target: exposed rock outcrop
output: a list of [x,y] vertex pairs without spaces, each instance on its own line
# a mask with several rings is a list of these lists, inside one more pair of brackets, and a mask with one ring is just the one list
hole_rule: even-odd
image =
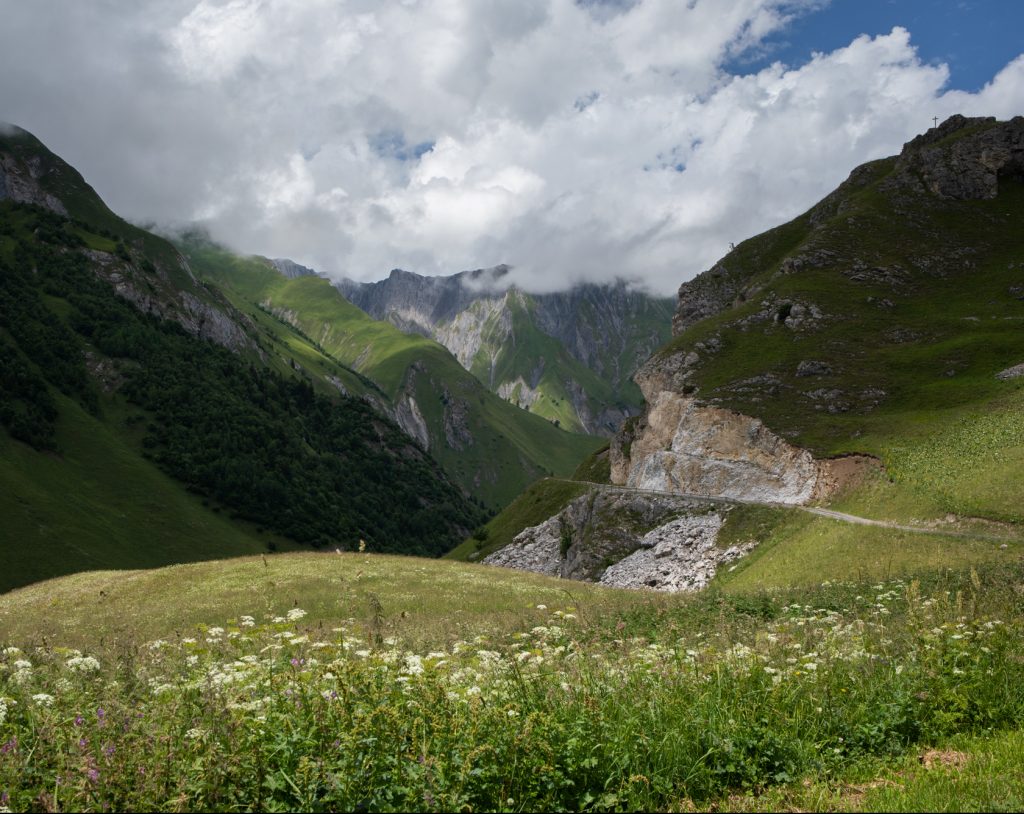
[[18,203],[33,204],[38,205],[64,216],[68,214],[66,207],[56,196],[46,191],[39,182],[45,170],[38,158],[28,161],[23,164],[10,155],[0,155],[0,200],[8,199]]
[[696,399],[659,387],[652,387],[653,378],[643,379],[648,405],[642,421],[628,431],[632,440],[627,444],[612,444],[612,482],[647,490],[792,504],[806,503],[816,496],[821,466],[808,451],[793,446],[766,428],[760,420],[717,407],[700,404]]
[[[942,198],[957,200],[975,200],[996,198],[1000,177],[1009,176],[1024,177],[1024,116],[1018,116],[1006,123],[998,124],[995,118],[968,118],[955,114],[938,126],[908,142],[901,153],[897,166],[902,179],[919,179],[928,191]],[[945,141],[958,135],[950,144]]]
[[454,396],[448,388],[444,387],[442,393],[444,405],[443,424],[446,442],[449,448],[459,451],[474,443],[474,438],[469,428],[470,407],[464,399]]
[[[82,252],[90,261],[97,276],[111,284],[117,294],[130,302],[141,311],[178,322],[190,335],[211,341],[237,353],[247,350],[263,355],[245,329],[254,327],[249,319],[225,302],[215,305],[186,290],[180,290],[168,283],[166,272],[158,267],[152,272],[143,272],[130,263],[111,253],[87,249]],[[181,259],[183,269],[191,276],[191,272]],[[217,294],[209,292],[211,298]]]
[[1007,380],[1024,377],[1024,363],[1022,363],[1003,370],[996,374],[996,378],[1002,380]]
[[717,538],[724,519],[718,514],[712,513],[699,516],[687,516],[674,520],[647,533],[641,540],[639,549],[606,569],[599,580],[600,584],[621,588],[648,589],[670,592],[690,592],[700,590],[709,584],[720,565],[734,561],[754,548],[756,544],[752,542],[723,549],[717,545]]
[[695,500],[602,490],[595,490],[574,500],[560,512],[537,526],[525,529],[508,545],[484,559],[485,564],[514,568],[569,579],[600,582],[610,586],[676,591],[689,591],[701,589],[712,579],[719,564],[733,560],[750,550],[757,543],[751,542],[725,549],[717,547],[717,539],[727,507],[713,507]]
[[305,276],[320,276],[318,272],[310,268],[301,265],[287,258],[276,258],[269,261],[274,268],[286,278],[293,279]]

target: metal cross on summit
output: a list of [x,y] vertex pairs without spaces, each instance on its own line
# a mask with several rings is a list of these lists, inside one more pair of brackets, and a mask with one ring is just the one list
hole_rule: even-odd
[[937,126],[938,121],[938,117],[936,116],[934,117],[933,118],[933,126]]

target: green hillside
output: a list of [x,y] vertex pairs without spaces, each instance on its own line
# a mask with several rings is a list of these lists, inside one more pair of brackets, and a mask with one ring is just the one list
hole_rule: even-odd
[[156,236],[133,239],[133,228],[121,223],[119,232],[82,220],[104,210],[86,186],[65,205],[44,190],[74,186],[81,178],[27,135],[12,138],[20,150],[4,169],[44,205],[0,200],[0,482],[4,487],[0,500],[0,590],[82,569],[139,567],[305,546],[440,555],[480,522],[483,514],[403,432],[361,399],[339,394],[338,386],[355,395],[378,392],[374,383],[320,351],[304,335],[264,313],[246,319],[215,289],[197,281],[175,248]]
[[198,274],[220,287],[240,311],[255,316],[259,311],[270,312],[299,330],[321,349],[378,385],[391,406],[411,395],[422,418],[429,439],[428,450],[456,483],[494,509],[507,504],[533,480],[547,474],[569,474],[583,457],[601,444],[599,439],[565,432],[546,419],[514,407],[488,391],[439,344],[416,334],[404,334],[386,322],[375,321],[345,299],[327,280],[311,276],[287,279],[263,259],[239,257],[194,236],[179,245]]

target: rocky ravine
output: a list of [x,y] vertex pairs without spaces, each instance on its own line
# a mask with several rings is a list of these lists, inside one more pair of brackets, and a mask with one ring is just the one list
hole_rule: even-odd
[[597,582],[613,587],[652,589],[671,592],[699,590],[709,584],[719,566],[741,557],[757,544],[753,541],[723,549],[716,543],[728,506],[705,504],[698,500],[593,489],[570,503],[560,512],[537,526],[524,529],[511,543],[482,560],[486,564],[513,568],[569,579]]

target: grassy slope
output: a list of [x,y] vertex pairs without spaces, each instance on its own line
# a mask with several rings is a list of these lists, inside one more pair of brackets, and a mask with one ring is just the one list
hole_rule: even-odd
[[789,509],[763,509],[756,507],[740,507],[731,512],[723,529],[722,545],[757,540],[760,545],[734,565],[717,572],[714,585],[729,592],[746,592],[820,583],[823,577],[840,580],[880,580],[921,571],[962,567],[983,562],[1012,562],[1024,555],[1024,536],[1001,529],[990,536],[987,529],[969,528],[958,538],[850,524]]
[[[490,506],[499,507],[508,503],[533,480],[546,473],[568,474],[582,458],[600,444],[600,440],[561,431],[545,419],[515,408],[488,391],[439,344],[418,335],[403,334],[388,323],[376,321],[348,302],[324,279],[309,277],[287,279],[257,258],[238,258],[213,247],[185,247],[196,269],[222,287],[238,309],[252,311],[256,304],[263,304],[284,315],[334,358],[373,380],[393,400],[406,385],[413,389],[418,406],[431,431],[430,451],[453,479]],[[457,450],[446,442],[444,430],[445,388],[452,397],[466,402],[468,427],[474,441]],[[423,370],[409,379],[409,370],[414,364]]]
[[178,562],[264,552],[271,541],[284,550],[296,547],[273,534],[258,534],[254,528],[212,511],[184,488],[141,457],[118,420],[116,405],[107,404],[107,422],[94,418],[69,399],[59,397],[61,413],[57,431],[61,455],[41,453],[0,433],[0,515],[3,519],[3,544],[0,548],[0,591],[60,574],[93,569],[156,567]]
[[401,556],[322,553],[307,552],[184,564],[154,570],[108,571],[75,574],[0,594],[0,642],[59,637],[66,644],[90,646],[102,637],[138,641],[205,624],[221,624],[242,614],[280,613],[298,604],[326,626],[352,618],[368,622],[373,615],[373,596],[380,602],[387,627],[405,641],[432,646],[482,634],[499,634],[518,629],[525,619],[545,620],[548,615],[536,611],[536,604],[563,606],[575,599],[598,617],[633,605],[637,595],[586,584],[572,584],[511,570]]

